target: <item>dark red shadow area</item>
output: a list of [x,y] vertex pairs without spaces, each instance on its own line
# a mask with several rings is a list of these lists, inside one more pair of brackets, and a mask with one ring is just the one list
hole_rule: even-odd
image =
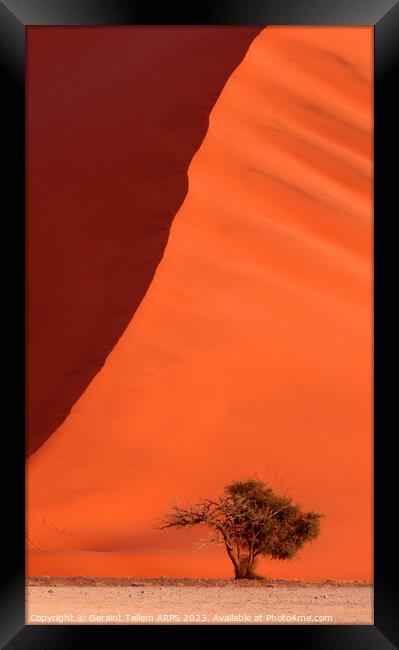
[[262,27],[192,27],[28,28],[27,47],[27,454],[35,450],[63,421],[72,406],[98,370],[131,319],[145,293],[163,253],[172,219],[187,193],[187,166],[205,135],[210,111],[228,78]]

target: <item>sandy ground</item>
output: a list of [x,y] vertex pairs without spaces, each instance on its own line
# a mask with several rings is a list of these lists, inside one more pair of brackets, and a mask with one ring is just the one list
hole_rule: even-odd
[[310,583],[282,581],[183,580],[127,580],[123,581],[68,579],[38,579],[29,581],[26,593],[26,624],[35,624],[214,624],[373,624],[373,586],[362,583]]

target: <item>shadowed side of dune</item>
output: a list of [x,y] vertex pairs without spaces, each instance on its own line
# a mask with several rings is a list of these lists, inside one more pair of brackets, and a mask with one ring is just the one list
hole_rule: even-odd
[[187,167],[206,132],[210,112],[229,75],[241,60],[260,27],[192,27],[71,28],[30,29],[28,39],[27,293],[27,356],[27,454],[36,449],[61,423],[76,400],[97,372],[132,317],[145,292],[163,253],[171,221],[187,191]]
[[290,563],[266,563],[259,568],[269,576],[306,579],[372,579],[371,285],[372,144],[372,28],[281,28],[263,29],[227,83],[211,114],[209,131],[189,167],[189,191],[173,222],[164,255],[151,284],[132,321],[64,423],[28,461],[29,575],[94,575],[107,565],[107,575],[229,576],[229,561],[220,547],[200,554],[195,550],[199,532],[161,531],[154,528],[159,516],[177,496],[193,501],[217,495],[229,481],[255,475],[294,497],[304,508],[324,513],[321,537]]

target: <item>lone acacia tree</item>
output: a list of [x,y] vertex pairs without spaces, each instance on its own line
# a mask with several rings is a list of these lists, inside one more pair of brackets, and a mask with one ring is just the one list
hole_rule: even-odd
[[160,528],[187,527],[204,524],[211,529],[212,533],[208,543],[223,543],[234,568],[235,578],[241,579],[259,578],[255,571],[255,564],[258,556],[268,556],[274,559],[292,559],[299,549],[307,542],[316,538],[320,532],[320,520],[323,515],[313,512],[303,512],[298,505],[294,503],[290,497],[276,495],[273,490],[257,479],[234,482],[226,487],[222,496],[215,500],[206,499],[197,504],[184,507],[177,504],[173,505],[169,512],[161,519]]

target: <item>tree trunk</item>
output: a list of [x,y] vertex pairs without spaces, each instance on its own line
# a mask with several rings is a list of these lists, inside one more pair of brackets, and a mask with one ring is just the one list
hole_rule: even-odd
[[252,579],[259,578],[255,572],[255,559],[249,555],[241,557],[226,543],[226,550],[233,565],[234,569],[235,579]]
[[228,544],[226,540],[225,541],[226,550],[233,565],[235,574],[235,577],[237,577],[237,573],[239,569],[239,563],[237,558],[234,552],[232,547]]
[[242,558],[238,564],[234,566],[235,572],[235,579],[253,579],[257,577],[255,570],[254,561],[251,562],[249,557]]

